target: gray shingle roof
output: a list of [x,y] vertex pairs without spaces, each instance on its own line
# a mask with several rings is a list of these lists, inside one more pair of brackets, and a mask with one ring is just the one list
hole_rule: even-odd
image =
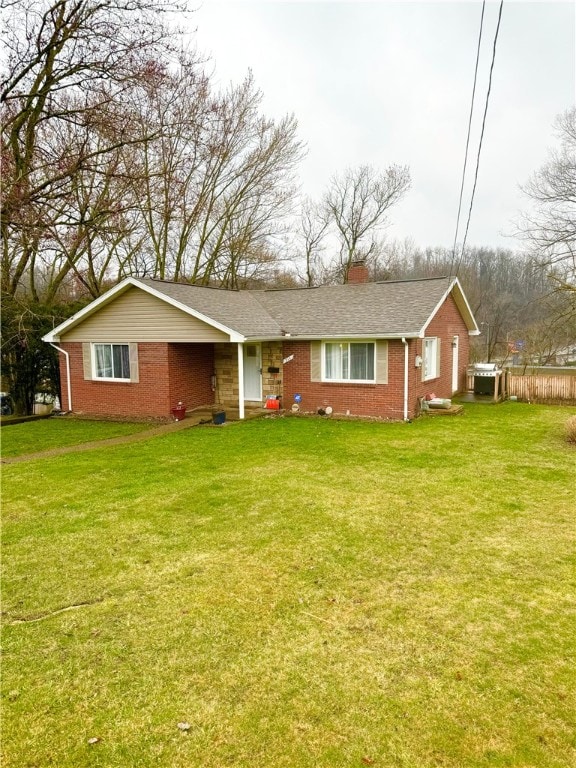
[[265,291],[252,293],[275,319],[276,317],[291,335],[314,336],[355,336],[402,335],[418,333],[425,324],[450,285],[446,278],[431,280],[352,284],[282,291]]
[[269,337],[277,337],[281,335],[281,326],[248,291],[233,291],[165,281],[148,278],[136,278],[135,281],[145,284],[160,293],[192,309],[245,336],[254,338]]
[[327,337],[361,337],[414,335],[420,333],[452,283],[452,279],[444,278],[369,283],[282,290],[232,291],[140,278],[136,280],[248,338],[268,338],[286,335],[322,338]]

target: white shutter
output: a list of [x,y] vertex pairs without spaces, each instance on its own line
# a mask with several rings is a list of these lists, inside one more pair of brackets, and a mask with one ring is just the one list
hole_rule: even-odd
[[376,341],[376,382],[379,384],[388,384],[388,341]]
[[82,344],[83,370],[84,380],[93,380],[92,371],[91,348],[91,344],[87,342]]
[[138,351],[138,343],[130,343],[129,346],[130,374],[130,381],[134,383],[139,383],[139,374]]
[[318,341],[310,342],[310,375],[312,383],[321,381],[321,362],[322,344]]

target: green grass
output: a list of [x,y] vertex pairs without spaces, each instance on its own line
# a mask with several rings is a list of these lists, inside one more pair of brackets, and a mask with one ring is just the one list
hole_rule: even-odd
[[133,434],[151,428],[151,424],[145,423],[95,421],[62,417],[56,417],[45,419],[6,426],[0,430],[1,450],[2,456],[11,457],[67,446],[72,446],[87,442]]
[[573,410],[511,403],[495,407],[468,406],[463,417],[424,419],[410,425],[272,418],[182,431],[144,442],[4,467],[3,767],[171,768],[240,766],[265,768],[374,765],[392,768],[558,767],[575,764],[574,493],[576,451],[565,442],[564,425]]

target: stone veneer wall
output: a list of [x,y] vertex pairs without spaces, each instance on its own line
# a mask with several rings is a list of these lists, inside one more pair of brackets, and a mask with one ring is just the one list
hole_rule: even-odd
[[[263,401],[266,400],[267,395],[283,395],[283,366],[282,362],[283,358],[282,342],[278,341],[262,342],[262,379]],[[278,374],[272,374],[267,371],[268,367],[275,367],[280,369]]]
[[[238,353],[238,348],[236,344],[216,344],[214,348],[214,367],[217,380],[216,403],[224,406],[237,407],[239,394],[238,371],[237,357]],[[282,341],[272,341],[261,343],[262,361],[262,404],[268,394],[282,395]],[[267,371],[268,367],[277,367],[281,370],[275,377]]]
[[214,369],[216,376],[216,386],[215,401],[217,405],[226,405],[232,407],[237,407],[238,403],[239,387],[238,382],[237,345],[230,343],[228,344],[216,344],[214,350]]

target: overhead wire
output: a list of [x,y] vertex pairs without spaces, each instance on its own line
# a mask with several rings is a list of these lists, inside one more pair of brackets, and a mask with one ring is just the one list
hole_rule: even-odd
[[492,84],[492,79],[494,67],[497,43],[501,20],[504,0],[500,0],[497,24],[493,43],[491,63],[483,117],[479,144],[477,153],[475,173],[468,214],[466,227],[460,255],[456,267],[456,276],[457,274],[465,252],[465,248],[470,224],[478,176],[483,139],[485,130],[486,120]]
[[459,198],[457,218],[449,274],[451,274],[456,254],[457,239],[459,227],[466,173],[472,121],[473,115],[477,81],[478,68],[480,56],[481,44],[486,0],[483,0],[480,23],[477,47],[473,86],[470,107],[466,144],[465,150],[461,185]]

